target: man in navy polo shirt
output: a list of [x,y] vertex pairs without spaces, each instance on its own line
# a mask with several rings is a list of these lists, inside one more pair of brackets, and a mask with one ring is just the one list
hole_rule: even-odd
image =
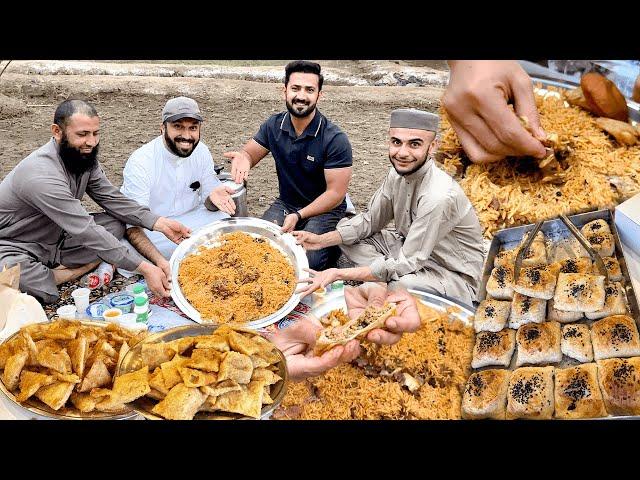
[[[344,217],[346,208],[345,198],[352,173],[352,152],[350,143],[345,133],[317,110],[316,105],[321,95],[323,80],[320,64],[306,61],[292,61],[285,68],[284,93],[287,111],[273,115],[262,124],[257,134],[239,151],[224,153],[225,157],[232,159],[231,172],[237,184],[247,179],[249,170],[270,152],[274,158],[279,182],[279,196],[261,217],[281,225],[283,232],[302,230],[320,234],[334,230],[339,220]],[[323,270],[338,258],[339,250],[335,246],[307,253],[310,269]]]

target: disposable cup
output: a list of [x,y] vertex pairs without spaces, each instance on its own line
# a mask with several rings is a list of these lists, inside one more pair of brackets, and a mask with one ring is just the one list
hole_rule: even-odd
[[90,289],[86,288],[77,288],[70,294],[74,300],[77,310],[77,311],[84,312],[89,305]]
[[66,305],[59,307],[56,311],[57,315],[61,318],[66,319],[75,319],[76,315],[77,309],[75,305]]

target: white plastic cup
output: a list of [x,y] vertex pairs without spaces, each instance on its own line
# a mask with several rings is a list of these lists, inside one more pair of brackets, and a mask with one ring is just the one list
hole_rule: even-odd
[[75,305],[65,305],[61,307],[59,307],[56,311],[57,315],[61,318],[66,319],[75,319],[76,315],[77,309]]
[[89,305],[89,297],[91,292],[89,288],[77,288],[70,294],[74,300],[77,311],[81,312],[85,312]]

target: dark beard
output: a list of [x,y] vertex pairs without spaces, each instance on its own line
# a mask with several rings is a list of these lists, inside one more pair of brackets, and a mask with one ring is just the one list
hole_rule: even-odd
[[395,164],[394,163],[391,156],[389,156],[389,161],[390,159],[391,164],[398,175],[402,176],[406,176],[411,174],[415,172],[421,168],[428,160],[429,162],[429,156],[428,152],[424,159],[421,163],[416,162],[416,166],[414,166],[414,168],[409,171],[403,172],[398,171]]
[[295,110],[293,104],[291,104],[287,99],[286,104],[287,109],[291,115],[297,118],[303,118],[307,117],[312,114],[315,110],[316,108],[316,104],[310,105],[308,106],[308,110],[305,111],[300,113]]
[[[177,146],[175,142],[169,138],[167,130],[165,129],[164,137],[166,144],[172,153],[182,158],[188,157],[193,153],[199,142],[199,140],[193,142],[193,146],[190,152],[186,154],[180,151]],[[181,137],[176,137],[175,141],[181,140],[185,140]]]
[[86,172],[94,168],[97,164],[97,156],[99,149],[99,145],[97,144],[90,153],[86,154],[81,153],[80,150],[70,145],[66,136],[63,134],[59,147],[59,154],[66,169],[71,173],[79,177]]

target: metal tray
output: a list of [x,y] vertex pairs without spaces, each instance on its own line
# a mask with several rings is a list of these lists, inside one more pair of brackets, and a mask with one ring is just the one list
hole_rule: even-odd
[[[640,312],[637,300],[621,246],[612,210],[604,209],[575,215],[567,217],[579,229],[587,223],[597,219],[603,219],[608,223],[615,243],[615,255],[619,262],[623,278],[621,282],[626,297],[629,314],[633,318],[640,330]],[[520,242],[524,234],[533,228],[533,223],[522,226],[505,229],[496,232],[491,242],[487,258],[484,265],[482,281],[478,296],[479,302],[487,297],[486,285],[493,268],[494,259],[497,253],[504,248],[510,249],[516,247]],[[561,242],[572,236],[568,229],[559,218],[545,221],[541,229],[548,241],[555,242]],[[563,354],[561,362],[557,364],[551,364],[557,368],[568,368],[582,363]],[[510,365],[506,368],[512,371],[516,369],[517,346],[512,356]],[[590,326],[595,321],[584,318],[573,323],[578,323]],[[640,418],[636,416],[611,416],[602,418],[607,419]],[[488,366],[474,370],[477,371],[502,367]]]
[[[143,366],[141,355],[141,349],[143,344],[166,342],[190,336],[205,335],[212,333],[217,329],[218,325],[191,325],[187,326],[176,327],[147,337],[130,349],[117,366],[116,377],[139,369]],[[272,386],[271,395],[273,403],[262,408],[261,419],[268,419],[271,414],[281,403],[286,393],[286,388],[288,381],[288,375],[285,357],[280,350],[275,348],[280,359],[277,373],[282,379]],[[135,411],[147,419],[154,420],[165,420],[151,411],[158,401],[143,396],[129,404]],[[224,412],[199,412],[195,415],[194,420],[247,419],[244,415]],[[257,335],[253,330],[233,327],[237,330]]]
[[[552,80],[534,77],[530,77],[535,88],[536,85],[539,84],[543,86],[552,86],[569,90],[576,88],[578,85],[570,84]],[[636,122],[640,123],[640,104],[631,100],[627,99],[627,103],[629,110],[629,116],[630,120]],[[543,88],[538,90],[539,94],[543,94],[547,91]]]
[[[294,267],[297,281],[310,275],[303,269],[308,268],[308,260],[304,249],[296,243],[295,238],[290,234],[282,234],[279,226],[265,220],[249,217],[240,217],[238,218],[229,218],[215,222],[194,232],[190,238],[182,242],[175,250],[170,260],[172,275],[172,284],[171,295],[178,308],[196,322],[203,324],[213,324],[202,318],[201,314],[188,302],[181,290],[178,280],[179,267],[185,257],[197,251],[200,246],[214,246],[221,235],[232,232],[241,231],[250,235],[263,238],[280,251],[287,257]],[[263,318],[248,322],[243,326],[253,329],[265,327],[274,323],[286,316],[300,302],[300,293],[296,294],[294,289],[294,292],[285,304],[275,312]]]
[[[615,254],[620,264],[623,277],[622,281],[630,313],[640,328],[640,311],[629,273],[617,230],[615,224],[612,210],[604,209],[570,216],[569,220],[579,229],[587,223],[597,219],[603,219],[609,224],[615,243]],[[524,234],[534,228],[531,224],[501,230],[495,233],[490,245],[483,269],[482,280],[478,295],[478,302],[486,299],[486,285],[493,268],[494,258],[500,250],[514,248],[519,244]],[[563,241],[572,235],[560,219],[546,220],[541,229],[547,239],[555,243]]]
[[[97,412],[97,411],[85,413],[73,408],[62,407],[59,411],[54,410],[33,396],[22,403],[18,402],[13,394],[5,387],[4,383],[0,380],[0,391],[14,404],[20,408],[38,416],[56,419],[69,420],[110,420],[129,419],[137,416],[136,412],[130,409],[120,413]],[[94,326],[104,328],[109,323],[94,321],[80,321],[83,325]],[[19,331],[5,339],[3,343],[12,339],[21,332]]]
[[[423,290],[409,289],[408,291],[422,303],[427,306],[442,312],[445,312],[447,308],[452,308],[451,315],[460,320],[465,324],[471,326],[473,321],[473,316],[476,310],[457,300],[427,292]],[[344,290],[337,290],[326,294],[314,304],[309,313],[319,318],[326,316],[331,310],[341,309],[346,312],[347,310],[344,295]]]

